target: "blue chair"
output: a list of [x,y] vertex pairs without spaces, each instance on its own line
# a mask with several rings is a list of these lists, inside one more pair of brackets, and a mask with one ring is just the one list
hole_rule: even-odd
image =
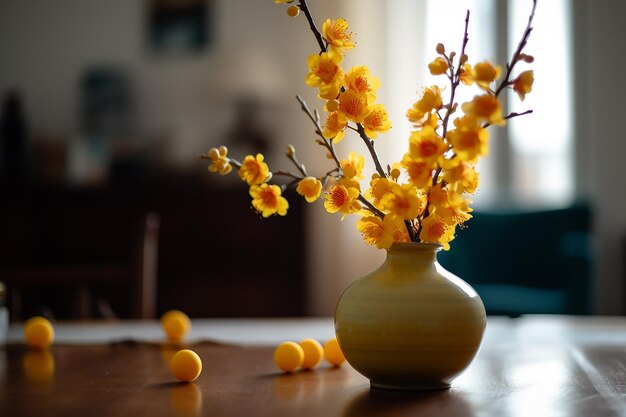
[[441,251],[438,256],[440,264],[466,281],[475,288],[483,300],[488,315],[504,315],[515,317],[524,314],[592,314],[593,254],[591,228],[591,208],[585,204],[577,204],[567,208],[537,211],[473,212],[474,218],[469,221],[465,229],[457,230],[457,237],[451,243],[450,251]]

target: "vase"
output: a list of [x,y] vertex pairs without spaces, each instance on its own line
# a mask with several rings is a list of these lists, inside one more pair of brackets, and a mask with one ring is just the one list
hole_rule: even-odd
[[355,281],[345,290],[337,304],[335,315],[335,327],[337,339],[344,355],[352,367],[370,380],[371,386],[377,388],[412,390],[448,389],[452,381],[466,369],[478,352],[486,325],[486,313],[481,299],[468,283],[446,270],[437,262],[436,255],[441,248],[440,244],[420,243],[394,243],[387,251],[386,259],[380,267]]

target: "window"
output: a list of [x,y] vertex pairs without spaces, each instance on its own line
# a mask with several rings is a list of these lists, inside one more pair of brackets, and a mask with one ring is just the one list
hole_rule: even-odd
[[[533,110],[533,114],[510,120],[505,128],[490,128],[490,155],[480,161],[478,167],[481,177],[481,184],[474,198],[476,207],[487,208],[511,205],[532,207],[562,205],[569,203],[574,196],[572,94],[570,16],[570,6],[568,0],[548,0],[539,3],[530,39],[525,51],[536,58],[531,67],[521,62],[515,72],[533,68],[535,77],[533,92],[522,102],[510,91],[507,112]],[[446,50],[460,52],[466,11],[470,10],[468,54],[472,63],[487,58],[502,65],[511,57],[525,28],[533,1],[509,0],[428,0],[418,5],[402,0],[388,2],[388,40],[390,116],[394,122],[395,137],[407,138],[410,127],[404,116],[406,110],[417,98],[417,94],[407,94],[408,89],[435,84],[443,85],[441,77],[432,77],[425,67],[436,56],[435,45],[440,42],[446,46]],[[459,102],[467,101],[478,92],[473,88],[460,89]],[[392,154],[396,159],[404,153],[405,141],[395,141]],[[408,52],[407,45],[415,45]]]

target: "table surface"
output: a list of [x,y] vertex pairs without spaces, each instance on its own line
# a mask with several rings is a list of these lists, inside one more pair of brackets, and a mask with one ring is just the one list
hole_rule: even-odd
[[325,362],[314,370],[286,374],[278,371],[272,360],[273,347],[283,341],[313,337],[323,342],[333,336],[332,319],[233,319],[195,320],[186,346],[197,352],[203,360],[203,374],[193,383],[179,383],[169,374],[168,361],[178,348],[166,344],[157,322],[81,323],[56,323],[56,343],[46,352],[30,350],[23,345],[20,326],[11,326],[8,345],[0,349],[0,416],[273,416],[499,416],[626,416],[626,317],[585,317],[529,316],[516,319],[490,317],[481,350],[466,372],[456,379],[450,390],[416,393],[370,389],[368,381],[348,365],[336,369]]

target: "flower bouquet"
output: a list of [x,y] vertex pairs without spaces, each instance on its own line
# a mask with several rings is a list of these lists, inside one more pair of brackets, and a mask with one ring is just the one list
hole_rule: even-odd
[[[536,5],[535,1],[519,45],[504,69],[486,60],[473,63],[465,52],[468,41],[469,10],[466,16],[464,33],[459,52],[449,51],[441,42],[435,47],[436,56],[428,65],[430,73],[441,77],[442,84],[425,87],[406,115],[413,127],[408,138],[408,148],[401,160],[390,164],[383,164],[376,153],[375,142],[392,127],[385,106],[375,101],[380,82],[366,66],[342,67],[345,55],[356,46],[346,19],[326,20],[318,30],[306,0],[301,0],[287,8],[287,14],[293,17],[304,14],[319,48],[308,60],[307,86],[316,88],[323,103],[324,120],[298,95],[300,106],[313,125],[317,143],[325,152],[330,165],[324,174],[312,175],[298,159],[294,145],[287,146],[286,156],[296,169],[292,171],[270,169],[263,154],[249,155],[240,160],[230,157],[225,146],[214,148],[200,158],[210,160],[209,171],[227,175],[235,167],[240,178],[248,184],[253,207],[264,217],[287,214],[289,204],[283,194],[287,187],[295,187],[296,192],[312,204],[323,195],[326,212],[360,216],[357,227],[366,243],[387,249],[395,242],[427,242],[440,244],[447,250],[457,230],[471,218],[470,196],[478,189],[479,177],[476,167],[478,159],[488,154],[488,126],[504,126],[507,120],[532,112],[503,114],[502,97],[505,91],[514,90],[522,101],[531,92],[534,78],[532,69],[516,72],[518,65],[533,63],[533,57],[523,52],[530,34]],[[352,151],[345,157],[338,155],[335,145],[350,135],[355,136],[374,163],[375,171],[369,178],[369,188],[362,187],[364,156]],[[470,101],[458,104],[457,97],[458,88],[476,88],[476,95]],[[294,3],[294,0],[275,0],[275,3]]]

